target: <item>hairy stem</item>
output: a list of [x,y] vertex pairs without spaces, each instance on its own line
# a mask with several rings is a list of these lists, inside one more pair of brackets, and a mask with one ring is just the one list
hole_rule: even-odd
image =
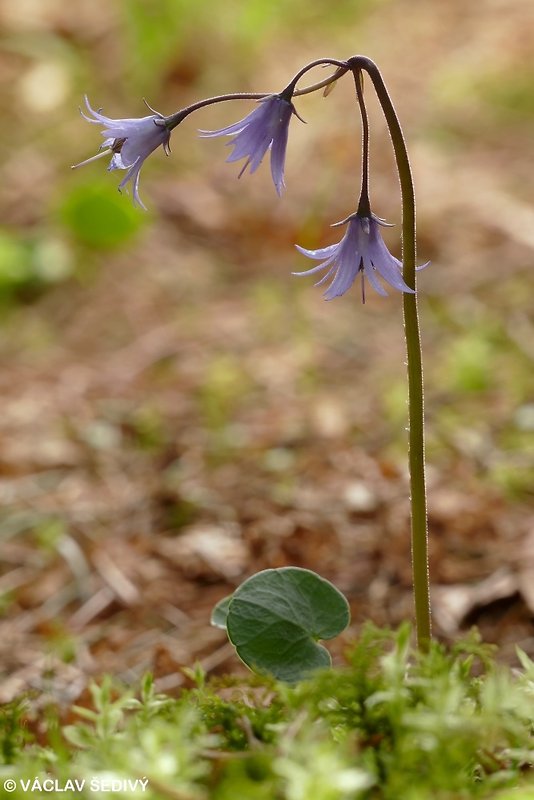
[[[323,58],[309,63],[298,72],[280,95],[299,96],[311,93],[329,85],[337,80],[348,71],[347,63],[333,59]],[[188,116],[195,111],[211,105],[233,100],[260,100],[273,94],[274,93],[232,93],[200,100],[164,118],[166,128],[171,131],[176,127]],[[337,71],[319,82],[299,90],[295,89],[297,82],[310,70],[317,66],[337,66]]]
[[[309,63],[297,72],[286,88],[281,94],[284,95],[287,91],[290,95],[307,93],[316,89],[313,88],[309,89],[306,92],[302,90],[300,92],[295,90],[296,85],[301,78],[310,70],[318,66],[337,66],[338,68],[325,85],[337,79],[346,72],[348,71],[348,66],[346,62],[335,59],[327,58],[321,58]],[[315,88],[323,88],[318,86]]]
[[363,94],[363,77],[361,71],[354,70],[353,74],[355,82],[357,97],[361,116],[362,126],[362,172],[361,189],[357,213],[362,216],[370,216],[371,214],[369,195],[369,126],[368,117]]
[[293,97],[300,96],[314,92],[322,88],[324,88],[334,83],[343,75],[347,72],[347,68],[343,67],[339,67],[337,71],[321,81],[301,89],[295,89]]
[[[425,474],[424,429],[424,400],[421,344],[416,294],[403,293],[404,322],[407,351],[409,422],[409,458],[411,501],[411,545],[417,640],[420,650],[428,649],[431,636],[431,622],[428,555],[428,533]],[[409,287],[416,289],[416,226],[414,186],[408,154],[402,130],[393,104],[378,67],[369,59],[363,56],[354,56],[347,62],[355,73],[363,69],[368,73],[372,81],[388,126],[395,154],[401,189],[402,205],[403,278]]]

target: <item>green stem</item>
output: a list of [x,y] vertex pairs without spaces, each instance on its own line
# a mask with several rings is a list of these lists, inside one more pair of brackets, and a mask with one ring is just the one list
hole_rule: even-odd
[[371,217],[371,211],[369,195],[369,122],[363,92],[363,77],[361,71],[353,71],[362,125],[362,173],[361,188],[357,212],[359,216]]
[[[424,426],[424,400],[421,344],[417,304],[417,294],[403,293],[404,321],[407,355],[409,422],[409,459],[411,502],[411,546],[417,641],[420,650],[428,650],[431,636],[431,622],[428,555],[428,532],[425,477]],[[395,154],[402,195],[402,211],[403,277],[409,287],[416,289],[416,223],[414,186],[408,154],[402,130],[394,107],[378,67],[367,57],[355,56],[347,61],[353,71],[365,70],[371,78],[388,126]]]

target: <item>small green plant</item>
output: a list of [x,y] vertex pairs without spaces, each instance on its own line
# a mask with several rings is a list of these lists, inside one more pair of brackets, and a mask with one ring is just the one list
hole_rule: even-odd
[[212,614],[212,624],[225,629],[240,658],[253,670],[270,674],[281,680],[295,682],[307,676],[311,671],[331,664],[330,654],[318,641],[334,638],[349,625],[350,611],[346,599],[331,583],[309,570],[293,567],[265,570],[254,575],[243,583],[233,594],[218,603]]

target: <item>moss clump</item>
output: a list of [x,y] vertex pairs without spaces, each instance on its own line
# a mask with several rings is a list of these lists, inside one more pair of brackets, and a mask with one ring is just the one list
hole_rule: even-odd
[[406,626],[393,633],[368,626],[348,655],[347,667],[317,673],[311,679],[292,686],[261,678],[206,681],[197,671],[197,688],[184,691],[177,700],[155,692],[150,676],[144,679],[138,698],[105,682],[93,688],[93,708],[77,709],[82,721],[62,728],[61,738],[52,719],[45,747],[25,742],[14,734],[14,719],[20,719],[20,704],[3,716],[2,778],[15,780],[14,798],[24,797],[23,783],[29,778],[53,776],[63,787],[68,778],[86,782],[73,796],[95,797],[94,786],[108,780],[122,781],[120,797],[140,796],[128,781],[148,780],[143,798],[200,798],[262,800],[351,800],[355,798],[390,800],[488,798],[523,800],[534,797],[533,755],[534,664],[521,653],[522,669],[514,672],[495,663],[491,651],[474,637],[449,650],[436,643],[425,656],[410,648],[410,631]]

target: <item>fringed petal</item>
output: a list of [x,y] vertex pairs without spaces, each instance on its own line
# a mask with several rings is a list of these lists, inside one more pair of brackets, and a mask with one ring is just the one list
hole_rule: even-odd
[[365,303],[363,276],[367,279],[372,288],[383,297],[388,294],[379,280],[379,276],[392,287],[400,291],[410,293],[415,292],[405,283],[402,273],[402,264],[388,251],[377,226],[384,222],[373,216],[365,217],[352,214],[339,224],[348,223],[347,231],[339,244],[315,250],[307,250],[297,245],[297,249],[306,257],[322,261],[319,265],[303,272],[293,273],[300,276],[314,274],[330,268],[316,285],[321,285],[331,279],[331,283],[324,295],[325,299],[329,300],[344,294],[351,288],[358,274],[362,271],[362,299]]
[[246,159],[245,164],[240,173],[240,177],[247,168],[253,173],[258,169],[269,149],[271,149],[271,173],[277,193],[281,195],[284,185],[284,165],[287,146],[289,125],[293,110],[293,105],[278,95],[272,95],[261,100],[260,105],[244,118],[233,124],[214,131],[199,131],[200,137],[215,137],[235,134],[235,138],[228,144],[234,149],[226,161],[233,162]]

